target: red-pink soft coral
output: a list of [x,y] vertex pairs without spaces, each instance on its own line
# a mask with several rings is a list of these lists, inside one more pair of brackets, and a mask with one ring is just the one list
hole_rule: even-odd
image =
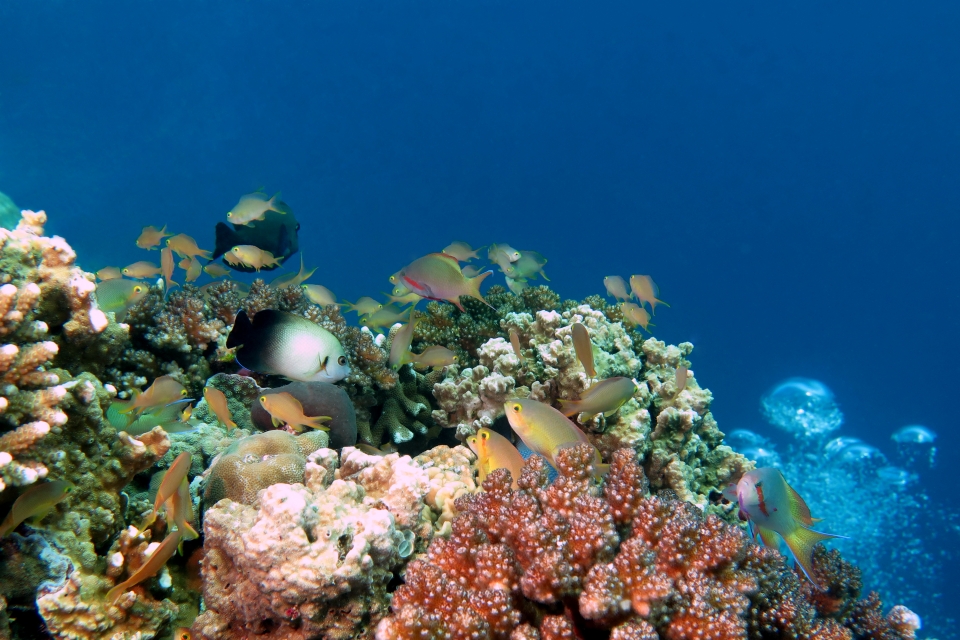
[[860,587],[854,570],[833,554],[818,553],[815,567],[831,595],[815,601],[776,551],[757,546],[739,529],[668,493],[645,497],[646,481],[631,449],[617,451],[601,492],[592,476],[593,448],[583,445],[558,453],[559,478],[548,486],[543,461],[535,456],[526,463],[515,491],[507,471],[498,469],[485,480],[483,493],[459,499],[451,537],[434,539],[425,555],[407,567],[406,582],[395,591],[391,615],[377,627],[378,640],[437,637],[483,639],[581,638],[604,629],[616,640],[722,640],[743,638],[852,639],[857,632],[883,640],[908,638],[879,614],[879,605],[870,600],[854,605]]

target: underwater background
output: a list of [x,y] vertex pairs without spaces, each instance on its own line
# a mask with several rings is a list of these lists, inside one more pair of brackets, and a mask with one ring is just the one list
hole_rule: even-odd
[[[695,376],[716,398],[711,408],[722,431],[749,430],[767,440],[743,443],[776,451],[790,479],[832,531],[853,538],[834,545],[858,560],[858,540],[872,551],[891,549],[872,570],[885,601],[910,605],[940,638],[955,637],[959,530],[956,465],[960,457],[956,397],[960,357],[957,242],[960,217],[960,6],[955,3],[678,3],[342,3],[222,2],[182,3],[45,2],[0,4],[0,189],[22,207],[48,211],[47,233],[66,237],[86,271],[143,259],[133,241],[147,224],[190,234],[204,247],[213,245],[214,226],[244,192],[279,190],[300,221],[299,246],[307,264],[319,266],[314,279],[350,300],[388,290],[390,273],[456,239],[480,246],[503,239],[544,254],[551,287],[567,299],[602,293],[607,274],[653,273],[670,308],[658,309],[652,335],[671,344],[692,341]],[[821,451],[826,439],[773,427],[761,411],[761,398],[783,380],[798,376],[820,381],[832,390],[844,418],[832,436],[857,437],[883,453],[835,464]],[[936,434],[934,455],[905,453],[892,436],[906,425],[922,425]],[[909,475],[881,484],[872,473],[889,462]]]

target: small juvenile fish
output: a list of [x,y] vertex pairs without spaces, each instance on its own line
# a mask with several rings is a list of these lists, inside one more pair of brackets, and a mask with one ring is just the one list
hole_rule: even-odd
[[178,234],[167,239],[166,246],[178,254],[181,258],[188,257],[199,257],[210,260],[210,252],[199,248],[196,242],[191,236],[184,234]]
[[645,330],[649,332],[648,326],[650,326],[650,315],[643,307],[631,302],[622,302],[620,306],[624,319],[631,324],[640,326]]
[[[514,399],[506,402],[504,407],[507,418],[511,426],[528,448],[544,457],[553,467],[557,468],[555,456],[561,449],[583,443],[592,445],[582,430],[557,410],[550,406],[531,399]],[[595,470],[597,474],[607,473],[608,465],[603,464],[600,454],[595,448]]]
[[166,225],[161,229],[151,226],[143,227],[141,234],[136,241],[136,245],[142,249],[151,250],[160,245],[163,238],[169,237],[171,235],[166,233],[167,226]]
[[677,388],[677,392],[683,391],[686,385],[688,376],[688,368],[685,366],[681,366],[676,369],[675,374],[675,380]]
[[109,266],[98,270],[95,274],[99,280],[104,281],[122,278],[122,271],[118,268]]
[[252,268],[259,272],[262,268],[267,267],[279,266],[279,262],[270,252],[262,250],[254,245],[237,245],[228,252],[224,254],[224,260],[233,265],[241,265]]
[[346,312],[356,312],[360,316],[369,315],[383,308],[383,305],[371,297],[365,296],[357,300],[357,302],[352,304],[346,301],[345,303],[347,307]]
[[411,291],[425,298],[433,300],[443,300],[454,303],[461,311],[465,311],[459,300],[460,296],[470,296],[490,306],[479,292],[480,285],[485,278],[492,274],[491,270],[473,278],[464,277],[456,259],[442,253],[435,253],[419,258],[391,277],[391,283],[404,285]]
[[632,275],[630,279],[631,290],[640,302],[649,304],[651,308],[651,312],[655,315],[655,308],[657,304],[662,304],[669,307],[670,305],[657,298],[659,294],[659,289],[650,276],[646,275]]
[[156,574],[176,552],[183,535],[181,531],[177,530],[169,534],[165,538],[138,570],[132,576],[122,583],[111,588],[106,595],[106,600],[111,603],[115,603],[124,592]]
[[514,351],[520,363],[523,364],[525,363],[525,359],[523,355],[521,350],[521,346],[519,337],[517,333],[514,329],[510,329],[509,334],[510,341]]
[[588,376],[592,378],[596,377],[593,348],[589,333],[586,327],[579,322],[572,325],[572,334],[573,342],[576,354]]
[[581,399],[577,401],[563,399],[559,400],[564,415],[569,417],[578,414],[582,414],[582,421],[589,421],[597,415],[602,413],[606,418],[614,415],[634,394],[637,389],[636,383],[632,379],[625,377],[612,377],[598,382],[581,394]]
[[285,274],[273,280],[269,285],[278,289],[290,286],[299,286],[313,275],[317,269],[317,266],[308,271],[305,269],[302,252],[300,258],[300,268],[297,274]]
[[236,423],[232,420],[232,416],[227,404],[225,394],[221,391],[212,387],[206,386],[203,391],[203,395],[208,405],[217,417],[219,421],[227,427],[228,431],[237,427]]
[[38,522],[58,503],[67,497],[76,488],[70,483],[63,480],[54,480],[41,484],[36,484],[28,488],[17,499],[12,506],[6,517],[0,525],[0,540],[7,535],[23,522],[31,518]]
[[810,528],[814,522],[808,507],[796,491],[789,486],[780,470],[770,467],[751,470],[742,476],[735,488],[731,487],[724,491],[724,496],[738,501],[741,518],[749,521],[752,535],[759,538],[764,545],[775,549],[779,547],[774,533],[778,534],[784,541],[805,575],[817,588],[822,588],[812,577],[812,553],[816,544],[827,539],[845,537],[815,531]]
[[118,322],[122,322],[128,310],[147,295],[148,287],[144,284],[133,280],[121,279],[104,280],[96,285],[97,304],[103,312],[114,312]]
[[470,245],[464,242],[455,241],[442,250],[442,253],[449,255],[455,258],[460,262],[467,262],[475,258],[479,258],[477,252],[484,247],[481,247],[475,250],[470,247]]
[[164,503],[171,499],[178,490],[181,483],[187,480],[187,476],[192,464],[192,457],[189,451],[184,451],[176,457],[164,474],[156,495],[153,509],[139,530],[142,532],[152,525]]
[[500,264],[501,260],[501,256],[508,262],[514,262],[520,259],[521,253],[505,243],[501,243],[497,244],[491,244],[487,253],[489,261]]
[[236,360],[245,368],[262,373],[280,375],[292,380],[336,382],[348,376],[350,369],[343,347],[337,338],[327,330],[301,316],[285,312],[267,309],[257,313],[252,322],[243,309],[239,312],[226,343],[227,348],[239,347]]
[[539,275],[549,281],[543,269],[547,261],[542,255],[534,251],[529,251],[521,250],[519,258],[511,263],[503,270],[505,275],[515,280],[523,280],[534,279]]
[[412,354],[408,359],[416,369],[431,368],[439,368],[453,364],[458,361],[458,356],[448,348],[438,345],[428,346],[421,354]]
[[608,295],[619,300],[629,300],[634,296],[627,292],[626,283],[622,277],[618,276],[608,276],[604,278],[604,285]]
[[392,369],[396,371],[409,361],[410,355],[410,348],[414,335],[415,327],[417,322],[417,318],[412,318],[411,321],[403,325],[394,335],[390,350],[388,362]]
[[224,267],[218,263],[211,263],[203,267],[203,271],[209,275],[214,278],[219,278],[225,276],[227,276],[231,273],[230,270]]
[[505,437],[487,428],[480,428],[476,435],[468,438],[468,444],[478,458],[478,479],[482,483],[490,473],[499,468],[506,468],[511,474],[513,489],[518,489],[518,480],[525,461],[514,445]]
[[312,284],[302,284],[301,288],[306,296],[312,303],[323,306],[333,305],[338,306],[336,302],[336,296],[328,289],[322,285]]
[[267,211],[274,211],[281,214],[286,213],[277,205],[280,195],[278,191],[273,197],[267,198],[266,194],[258,191],[242,196],[234,207],[227,214],[227,219],[235,225],[247,225],[254,221],[263,219]]
[[374,330],[380,331],[406,319],[411,309],[401,310],[391,305],[388,305],[380,309],[361,319],[360,324]]
[[262,395],[259,399],[261,406],[271,415],[271,419],[274,426],[288,425],[297,431],[303,431],[302,426],[325,431],[329,431],[329,427],[323,425],[323,423],[331,420],[330,416],[318,416],[310,417],[304,415],[301,403],[291,394],[286,392]]
[[184,386],[169,375],[165,375],[155,379],[148,389],[142,393],[138,390],[133,391],[134,397],[128,405],[121,409],[121,413],[129,413],[133,412],[138,415],[155,408],[164,407],[187,396],[187,391]]
[[173,284],[179,286],[176,282],[172,280],[175,266],[173,252],[169,246],[161,250],[161,272],[165,282],[166,289],[169,290]]

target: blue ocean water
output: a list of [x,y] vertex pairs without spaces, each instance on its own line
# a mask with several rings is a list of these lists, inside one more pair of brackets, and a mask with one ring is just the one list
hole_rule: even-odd
[[[48,210],[51,231],[69,239],[87,270],[142,259],[133,242],[143,225],[167,225],[212,247],[213,228],[243,192],[280,190],[301,221],[301,249],[318,282],[351,299],[387,290],[386,277],[414,258],[459,239],[479,245],[502,241],[546,255],[551,285],[568,298],[602,292],[602,276],[651,273],[671,307],[657,312],[655,335],[669,342],[692,341],[696,378],[716,395],[714,410],[723,430],[750,429],[774,440],[785,465],[796,470],[811,504],[849,504],[849,527],[875,527],[876,546],[908,546],[923,534],[928,550],[900,557],[899,572],[940,593],[939,611],[957,610],[960,591],[942,577],[955,573],[959,533],[947,516],[960,510],[954,473],[960,450],[955,404],[960,350],[956,277],[960,203],[960,10],[956,3],[814,2],[789,7],[765,3],[429,3],[135,2],[53,2],[0,4],[0,188],[23,207]],[[858,438],[895,458],[892,433],[914,423],[937,432],[937,465],[916,469],[917,482],[872,486],[868,504],[837,497],[859,485],[817,480],[822,453],[767,424],[759,411],[761,395],[794,375],[821,381],[831,389],[845,418],[838,435]],[[894,516],[896,504],[911,508],[910,523]]]

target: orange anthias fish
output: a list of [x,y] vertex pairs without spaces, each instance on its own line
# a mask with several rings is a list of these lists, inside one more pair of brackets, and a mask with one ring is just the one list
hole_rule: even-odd
[[632,292],[636,295],[637,299],[650,305],[652,313],[655,315],[655,308],[657,304],[662,304],[669,307],[670,305],[657,298],[659,294],[659,290],[657,286],[650,276],[646,275],[634,275],[630,277],[630,284]]
[[600,381],[581,394],[581,399],[576,401],[560,399],[563,414],[569,417],[578,414],[583,414],[581,417],[583,421],[587,421],[599,414],[610,417],[633,396],[637,389],[637,383],[632,379],[625,377],[612,377]]
[[100,281],[104,281],[122,278],[122,273],[120,268],[109,266],[101,269],[94,273]]
[[259,399],[260,404],[271,416],[272,421],[275,426],[288,425],[296,431],[303,431],[302,426],[325,431],[330,429],[321,423],[332,420],[330,416],[305,416],[300,402],[291,394],[286,392],[262,395]]
[[151,226],[147,226],[143,228],[141,233],[136,241],[136,245],[142,249],[151,250],[160,245],[162,239],[171,236],[166,233],[167,226],[166,225],[161,229]]
[[200,249],[195,241],[191,236],[184,234],[179,234],[167,239],[166,246],[178,254],[182,258],[195,257],[199,257],[210,260],[210,251]]
[[245,225],[264,218],[267,211],[274,211],[281,214],[286,214],[278,204],[280,192],[276,193],[273,197],[267,198],[266,194],[260,191],[244,195],[227,215],[228,220],[235,225]]
[[153,509],[139,530],[145,531],[155,520],[161,507],[177,493],[181,483],[187,481],[187,476],[192,464],[192,457],[190,452],[184,451],[177,456],[164,474],[157,492]]
[[54,481],[33,485],[17,498],[6,517],[0,525],[0,540],[26,520],[31,519],[39,520],[44,516],[58,503],[67,497],[75,488],[73,484],[63,480],[54,480]]
[[417,321],[417,317],[413,317],[410,322],[403,325],[394,335],[391,345],[388,361],[391,368],[395,371],[399,370],[403,365],[410,361],[410,346],[412,342]]
[[578,322],[573,324],[571,330],[575,352],[583,367],[588,376],[595,379],[596,373],[594,359],[593,347],[588,330],[583,324]]
[[619,300],[628,300],[632,298],[632,294],[627,292],[626,283],[622,277],[618,276],[608,276],[604,278],[604,285],[608,294],[609,295]]
[[515,330],[511,328],[509,332],[509,336],[511,344],[515,354],[519,360],[520,364],[525,364],[525,359],[521,349],[521,345],[519,336]]
[[368,296],[363,296],[354,303],[345,302],[346,307],[346,312],[355,312],[360,316],[369,315],[383,308],[383,304]]
[[770,466],[753,470],[744,474],[735,487],[731,486],[724,492],[725,497],[736,499],[739,505],[741,518],[749,521],[752,534],[760,539],[764,545],[775,549],[779,548],[775,534],[781,537],[805,575],[817,588],[822,588],[812,577],[812,553],[816,544],[827,539],[845,537],[815,531],[810,528],[814,521],[806,504],[796,491],[791,488],[779,470]]
[[314,304],[325,306],[332,305],[339,306],[336,302],[336,296],[327,288],[321,285],[313,284],[302,284],[301,287],[306,297]]
[[639,325],[645,330],[649,332],[648,326],[651,326],[650,319],[650,315],[643,307],[631,302],[621,302],[620,307],[624,320],[634,325]]
[[176,552],[183,535],[180,530],[176,530],[167,536],[133,575],[125,581],[111,588],[106,595],[106,600],[114,604],[125,591],[156,574]]
[[505,437],[487,428],[480,428],[476,435],[468,438],[468,444],[478,458],[477,468],[479,481],[483,482],[492,471],[501,468],[507,469],[511,474],[513,490],[518,488],[518,481],[524,462],[523,457],[512,443]]
[[387,305],[362,318],[360,324],[374,330],[382,331],[382,330],[406,319],[412,310],[412,307],[405,310],[400,309],[391,305]]
[[408,357],[407,361],[413,364],[414,368],[418,369],[427,368],[441,368],[458,362],[458,357],[454,352],[447,348],[439,345],[433,345],[425,348],[421,354],[413,354]]
[[465,311],[459,299],[462,295],[472,297],[490,306],[480,293],[479,288],[482,281],[493,272],[488,271],[474,278],[465,278],[456,259],[443,253],[434,253],[415,260],[391,277],[391,283],[404,285],[411,291],[426,299],[447,301],[455,304],[461,311]]
[[197,257],[192,257],[188,258],[181,260],[178,266],[186,271],[185,282],[193,282],[199,277],[202,271],[202,265]]
[[232,420],[232,416],[227,404],[225,394],[221,391],[212,387],[206,386],[203,391],[203,395],[208,405],[217,417],[220,422],[229,430],[237,427],[236,423]]
[[279,262],[271,253],[253,245],[236,245],[224,255],[224,260],[233,265],[242,265],[253,268],[259,272],[262,268],[269,267],[280,266]]
[[467,262],[475,258],[479,258],[478,251],[484,247],[481,247],[475,250],[470,247],[470,245],[464,242],[455,241],[443,249],[442,253],[449,255],[455,258],[460,262]]
[[169,290],[172,285],[180,285],[172,280],[175,266],[173,252],[170,247],[166,247],[161,250],[161,272],[165,282],[166,288]]
[[302,252],[300,258],[300,268],[298,272],[294,274],[286,274],[278,277],[271,282],[270,286],[278,289],[290,286],[298,287],[312,276],[318,268],[316,267],[306,271],[303,258]]
[[131,278],[140,279],[159,275],[161,272],[161,268],[154,263],[147,261],[139,261],[129,265],[121,270],[122,275]]
[[134,412],[138,415],[153,408],[162,407],[186,397],[188,392],[183,385],[170,376],[162,376],[155,379],[149,388],[142,393],[134,389],[134,398],[128,405],[121,409],[121,413],[127,413]]

